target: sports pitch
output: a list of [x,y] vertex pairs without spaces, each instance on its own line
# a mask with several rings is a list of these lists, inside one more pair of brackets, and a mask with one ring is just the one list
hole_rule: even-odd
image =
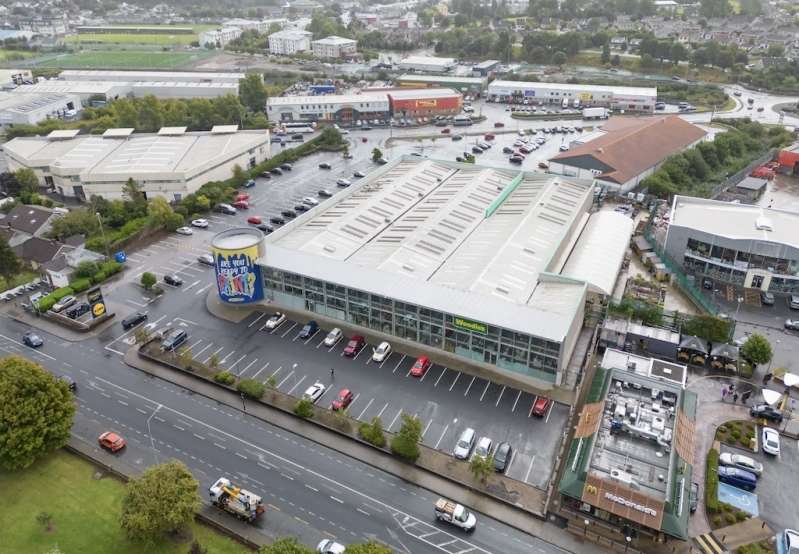
[[62,55],[45,59],[39,63],[31,64],[40,67],[75,69],[161,69],[190,68],[195,63],[207,58],[212,52],[201,51],[185,52],[157,52],[135,51],[87,51],[79,53]]

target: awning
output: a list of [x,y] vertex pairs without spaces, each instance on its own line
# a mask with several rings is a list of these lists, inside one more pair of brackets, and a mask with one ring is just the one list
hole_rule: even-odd
[[782,393],[768,389],[763,389],[762,394],[765,402],[770,405],[776,405],[782,397]]
[[782,379],[785,385],[791,387],[799,384],[799,375],[791,373],[784,374]]

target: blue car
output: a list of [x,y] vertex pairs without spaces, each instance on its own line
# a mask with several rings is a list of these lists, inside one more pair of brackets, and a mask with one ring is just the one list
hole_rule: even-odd
[[256,185],[256,181],[252,179],[249,179],[244,185],[245,188],[251,188],[255,186]]

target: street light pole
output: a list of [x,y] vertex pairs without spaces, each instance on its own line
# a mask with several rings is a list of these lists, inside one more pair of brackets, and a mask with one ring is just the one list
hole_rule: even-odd
[[242,402],[243,410],[245,413],[246,411],[245,396],[244,392],[241,392],[240,394]]
[[110,260],[110,256],[109,247],[104,232],[104,228],[101,215],[98,211],[95,214],[99,223],[101,231],[101,235],[103,239],[107,260],[111,261]]

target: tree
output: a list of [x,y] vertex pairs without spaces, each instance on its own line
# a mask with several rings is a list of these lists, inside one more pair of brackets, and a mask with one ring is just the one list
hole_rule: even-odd
[[381,448],[385,447],[386,441],[381,418],[375,415],[369,423],[362,423],[359,425],[358,432],[359,436],[371,444]]
[[566,63],[567,59],[566,53],[562,51],[558,51],[553,54],[552,59],[552,63],[556,65],[561,66]]
[[82,234],[88,236],[94,235],[99,232],[99,222],[94,212],[86,208],[79,208],[68,211],[69,213],[57,218],[53,218],[49,235],[54,238],[63,239],[76,234]]
[[131,202],[136,209],[146,209],[146,199],[144,194],[141,189],[140,185],[130,177],[124,186],[123,185],[122,192],[123,196],[130,202]]
[[7,277],[11,277],[17,274],[21,265],[19,260],[4,237],[0,236],[0,275]]
[[769,57],[782,57],[785,53],[785,49],[784,45],[780,44],[769,44],[766,54]]
[[20,195],[32,194],[38,191],[39,186],[39,182],[33,170],[29,168],[24,168],[16,171],[15,176],[20,188]]
[[220,358],[218,354],[217,353],[213,353],[210,357],[208,361],[208,364],[210,368],[214,369],[218,367],[220,362]]
[[611,59],[611,62],[610,62],[612,66],[617,67],[621,64],[621,59],[619,55],[618,54],[614,54]]
[[314,415],[313,404],[310,399],[306,398],[300,398],[295,405],[293,410],[296,415],[302,418],[308,419]]
[[351,544],[346,546],[346,554],[392,554],[392,550],[388,547],[380,543],[369,541],[371,542],[360,544]]
[[270,545],[264,546],[259,550],[259,554],[314,554],[314,550],[299,543],[295,537],[279,539]]
[[236,163],[233,167],[231,180],[235,187],[239,187],[243,185],[247,181],[248,177],[247,173]]
[[372,152],[372,156],[371,158],[373,162],[377,162],[379,160],[383,158],[383,154],[381,150],[378,148],[373,148]]
[[157,132],[163,125],[163,109],[162,105],[156,97],[152,95],[145,95],[138,103],[139,129],[144,132]]
[[470,470],[474,478],[484,483],[490,473],[494,472],[494,463],[493,456],[486,456],[486,457],[475,455],[470,462]]
[[192,543],[189,550],[187,554],[207,554],[207,548],[201,545],[198,540],[195,539]]
[[198,489],[199,484],[185,465],[176,459],[166,463],[150,467],[138,478],[132,479],[127,486],[127,491],[122,503],[121,526],[131,540],[152,543],[167,533],[176,531],[192,521],[201,504]]
[[415,461],[419,455],[419,444],[421,440],[422,430],[422,424],[420,419],[406,414],[402,414],[402,426],[391,442],[391,452],[409,461]]
[[752,333],[741,348],[740,351],[741,356],[755,366],[767,363],[772,359],[773,353],[771,345],[767,339],[762,335],[757,333]]
[[41,511],[36,517],[36,521],[45,528],[48,532],[52,530],[52,514],[45,511]]
[[600,60],[602,64],[606,64],[610,62],[611,56],[609,44],[607,42],[603,44],[601,54]]
[[158,196],[149,201],[147,209],[148,216],[150,217],[153,227],[165,227],[169,221],[170,217],[174,212],[168,201],[164,197]]
[[145,272],[141,275],[141,279],[140,281],[142,286],[147,290],[149,290],[156,284],[157,280],[156,275],[150,272]]
[[0,403],[3,407],[0,416],[0,467],[9,470],[21,469],[29,466],[42,455],[63,446],[69,440],[75,409],[74,399],[66,384],[56,379],[39,365],[23,357],[15,355],[0,359]]
[[249,73],[244,78],[239,80],[239,100],[246,108],[253,112],[264,112],[267,96],[260,73]]

